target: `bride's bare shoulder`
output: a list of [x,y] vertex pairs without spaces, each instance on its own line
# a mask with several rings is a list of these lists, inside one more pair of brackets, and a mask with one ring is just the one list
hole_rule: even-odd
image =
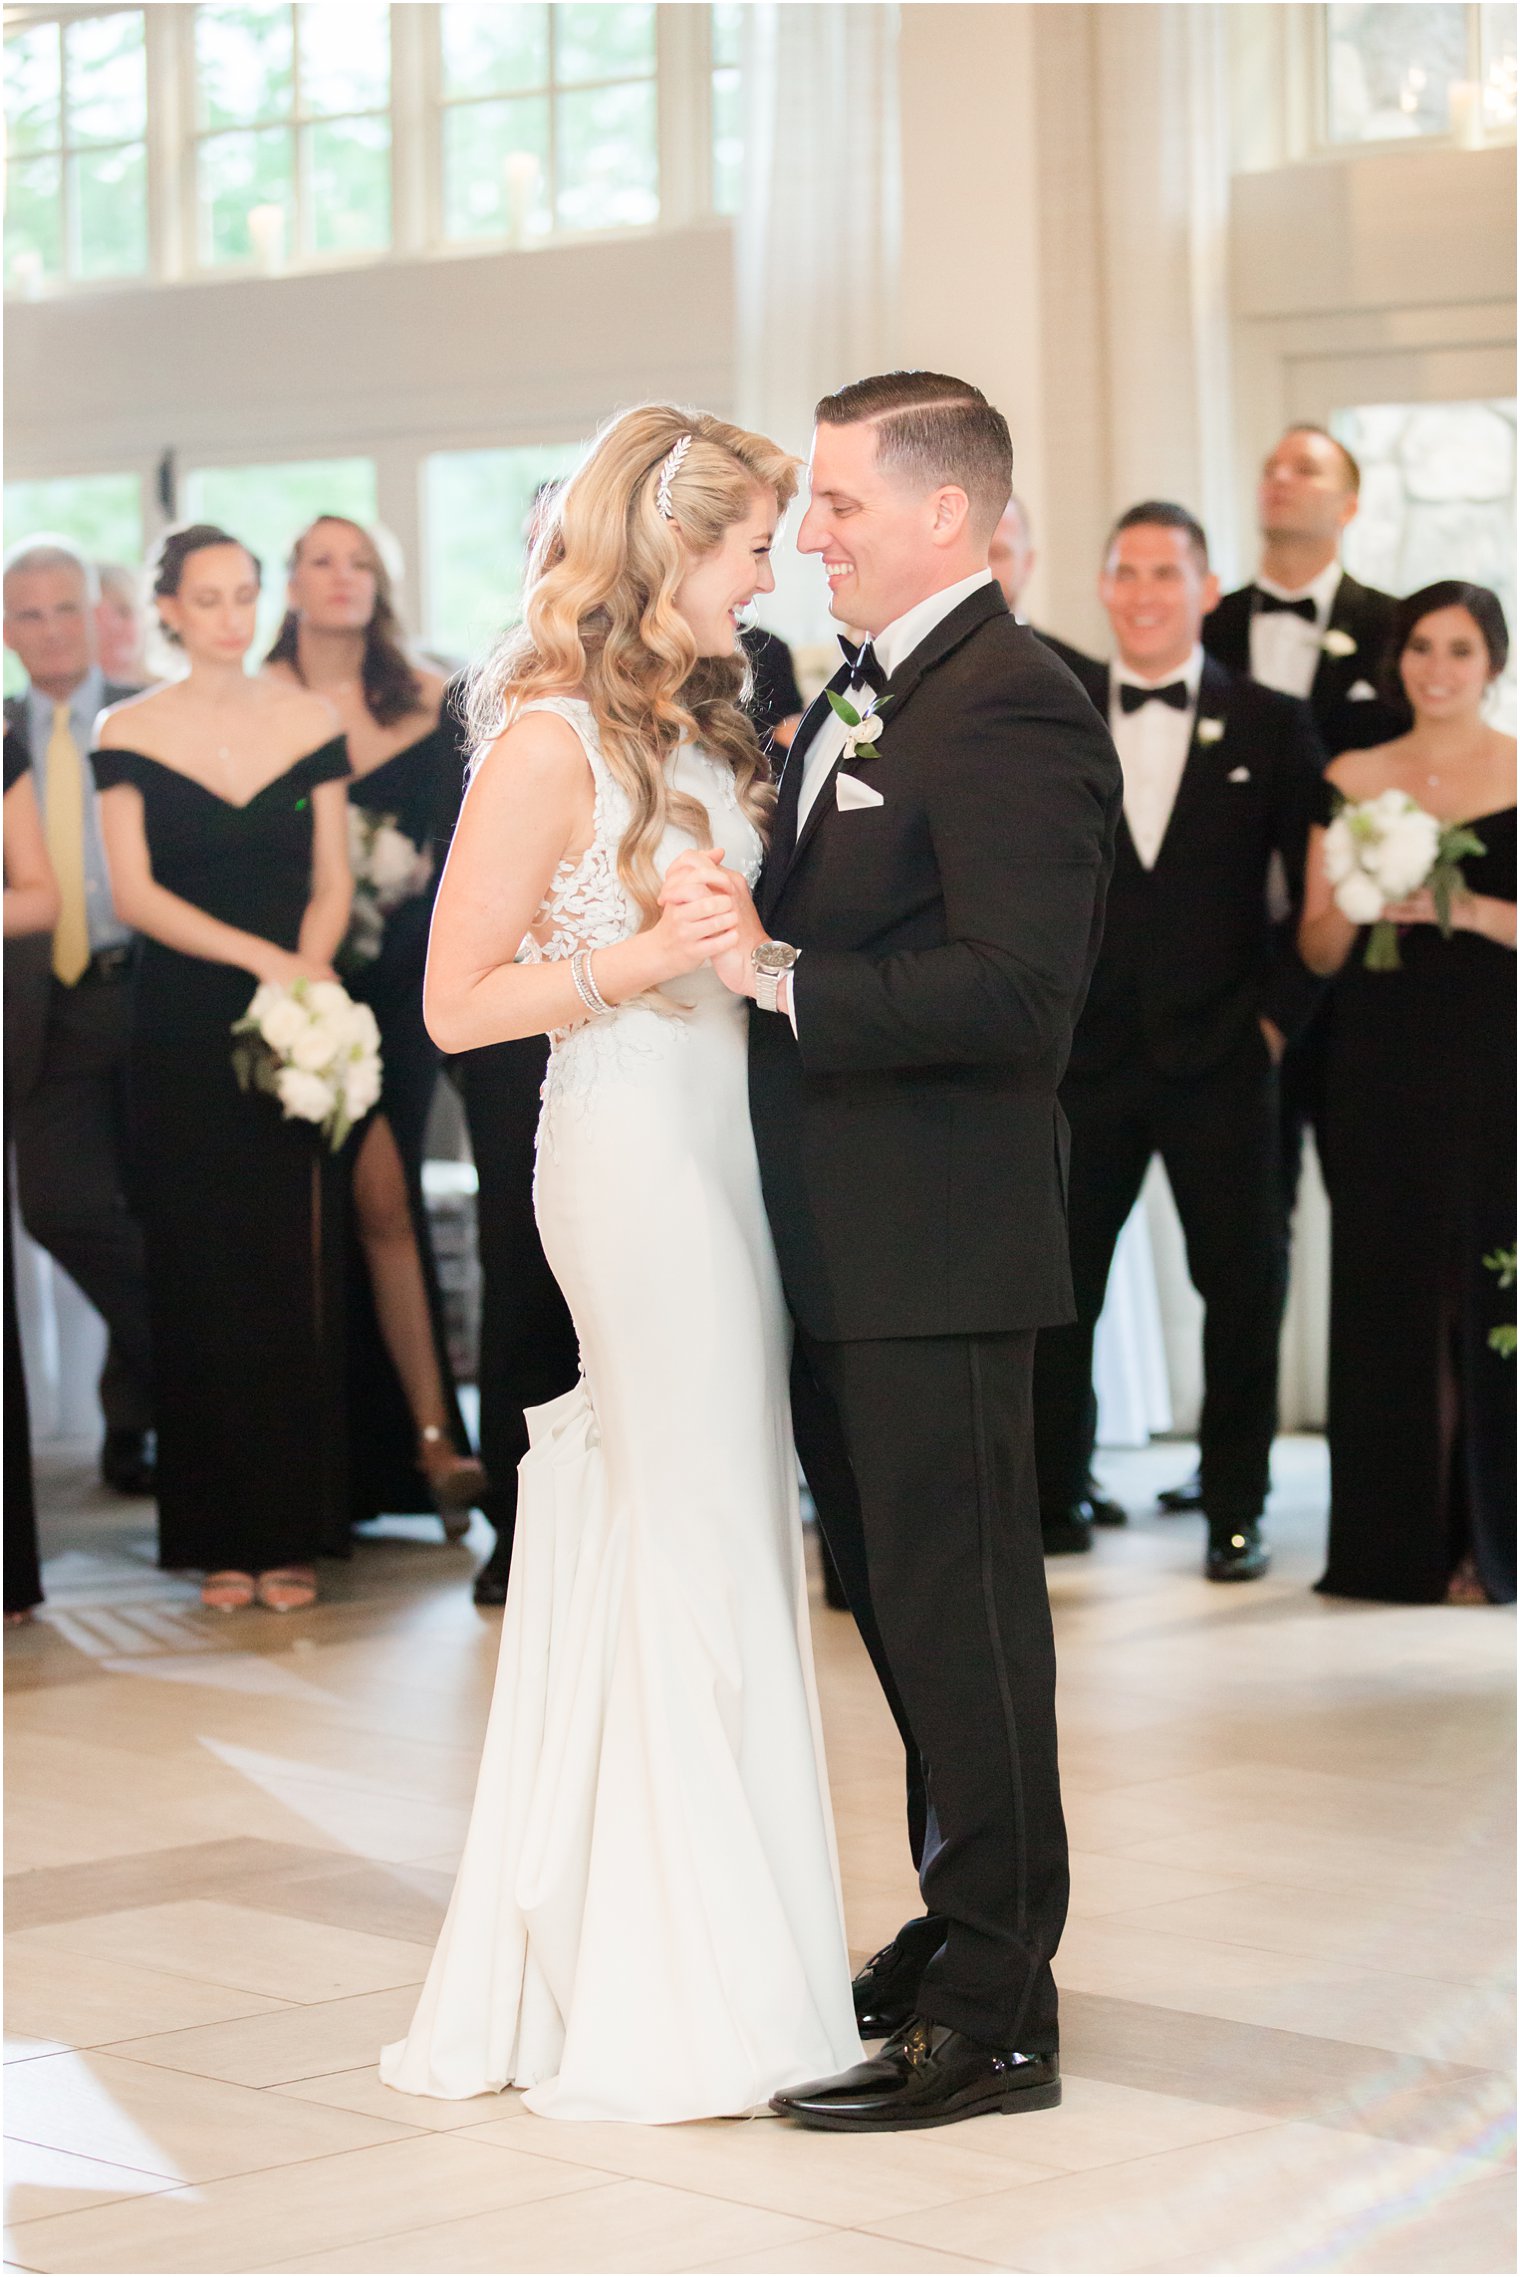
[[539,709],[521,711],[482,752],[471,777],[487,783],[494,778],[501,792],[516,798],[574,798],[589,792],[590,777],[585,747],[574,726],[557,710]]

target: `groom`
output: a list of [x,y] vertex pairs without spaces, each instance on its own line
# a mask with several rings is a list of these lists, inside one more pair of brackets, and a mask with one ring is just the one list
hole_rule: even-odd
[[1073,1317],[1064,1206],[1066,1131],[1055,1097],[1098,946],[1122,787],[1109,733],[1074,679],[1011,613],[987,566],[989,541],[1011,494],[1007,422],[973,386],[932,372],[899,372],[857,382],[819,404],[800,551],[822,555],[835,617],[870,634],[831,682],[862,734],[820,697],[804,717],[787,758],[757,910],[738,879],[742,946],[717,966],[728,985],[752,996],[750,1096],[765,1195],[796,1333],[793,1397],[797,1443],[830,1548],[910,1755],[910,1831],[926,1907],[855,1980],[862,2033],[887,2036],[881,2054],[848,2074],[776,2096],[776,2109],[811,2126],[865,2131],[934,2125],[982,2111],[1044,2109],[1060,2100],[1053,1956],[1064,1921],[1069,1879],[1054,1730],[1054,1661],[1032,1453],[1031,1386],[1035,1330]]

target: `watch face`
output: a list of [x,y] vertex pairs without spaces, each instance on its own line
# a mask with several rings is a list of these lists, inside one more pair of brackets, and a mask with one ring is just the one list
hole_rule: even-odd
[[753,951],[753,961],[758,971],[779,975],[789,970],[796,961],[798,952],[792,945],[780,942],[768,942],[760,945]]

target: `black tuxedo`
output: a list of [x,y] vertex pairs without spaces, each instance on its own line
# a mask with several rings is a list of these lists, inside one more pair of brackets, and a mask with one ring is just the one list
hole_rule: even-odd
[[[1346,750],[1369,748],[1406,731],[1411,721],[1405,706],[1383,693],[1383,670],[1388,658],[1396,600],[1343,573],[1332,604],[1326,633],[1340,633],[1356,644],[1344,657],[1323,649],[1307,701],[1328,759]],[[1256,587],[1248,585],[1225,596],[1203,623],[1202,638],[1207,652],[1232,673],[1251,677],[1250,631]],[[1371,686],[1375,694],[1352,697],[1352,689]]]
[[[38,936],[7,945],[4,962],[4,1045],[18,1201],[27,1232],[61,1264],[106,1322],[111,1339],[99,1390],[108,1427],[138,1431],[151,1425],[151,1381],[146,1270],[142,1234],[127,1202],[125,1083],[131,1024],[131,990],[127,971],[65,987],[52,976],[50,936]],[[4,702],[5,722],[26,736],[26,700],[21,696]],[[120,702],[137,690],[106,683],[103,704]],[[96,796],[84,753],[87,800]]]
[[[823,698],[806,715],[788,758],[759,904],[768,928],[803,951],[793,977],[799,1042],[784,1015],[751,1017],[751,1102],[765,1196],[798,1335],[793,1397],[799,1447],[834,1559],[909,1749],[912,1836],[927,1907],[921,2013],[999,2047],[1054,2048],[1057,2014],[1050,1962],[1064,1919],[1068,1878],[1054,1743],[1054,1666],[1031,1461],[1032,1331],[1071,1312],[1064,1203],[1065,1134],[1056,1094],[1099,938],[1121,788],[1111,742],[1087,700],[989,585],[970,594],[898,666],[884,690],[882,738],[828,775],[793,847],[787,837],[808,748],[828,714]],[[842,812],[835,785],[844,773],[871,787],[882,803]]]
[[[1384,692],[1384,671],[1392,638],[1396,599],[1343,573],[1332,604],[1327,631],[1342,634],[1356,645],[1348,656],[1322,651],[1308,700],[1327,759],[1347,750],[1369,748],[1405,732],[1412,722],[1406,704]],[[1318,1124],[1323,1089],[1326,1029],[1323,1003],[1319,1014],[1290,1046],[1281,1070],[1281,1172],[1286,1212],[1291,1214],[1298,1187],[1305,1126]],[[1250,631],[1256,587],[1246,586],[1224,597],[1203,625],[1204,646],[1227,670],[1250,677]],[[1352,697],[1352,689],[1369,687],[1378,692]]]
[[[1168,826],[1152,869],[1142,866],[1127,824],[1121,823],[1104,938],[1061,1096],[1072,1127],[1070,1211],[1077,1321],[1040,1338],[1035,1391],[1041,1504],[1056,1512],[1083,1495],[1093,1448],[1092,1341],[1115,1245],[1153,1154],[1162,1154],[1187,1239],[1190,1272],[1205,1301],[1205,1407],[1200,1433],[1206,1514],[1220,1528],[1260,1515],[1276,1418],[1276,1349],[1286,1275],[1286,1245],[1277,1157],[1276,1076],[1259,1023],[1264,1016],[1290,1036],[1311,1016],[1320,987],[1296,957],[1293,916],[1274,926],[1268,912],[1268,882],[1275,855],[1297,899],[1323,758],[1306,706],[1204,661],[1191,743]],[[1108,715],[1109,672],[1093,664],[1085,677],[1094,702]]]

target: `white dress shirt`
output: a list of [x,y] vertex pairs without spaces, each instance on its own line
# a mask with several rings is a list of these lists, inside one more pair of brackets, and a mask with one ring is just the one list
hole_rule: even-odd
[[[994,581],[990,570],[982,570],[923,599],[874,637],[872,645],[883,672],[889,676],[963,600]],[[809,814],[844,749],[846,726],[832,711],[808,746],[799,793],[797,828],[799,838]],[[797,1034],[794,976],[783,982],[780,1005]],[[866,681],[848,699],[862,715],[868,703],[882,692]]]
[[1321,660],[1323,640],[1343,573],[1338,560],[1333,562],[1306,586],[1291,590],[1260,574],[1254,582],[1261,591],[1286,601],[1312,600],[1315,605],[1315,621],[1281,612],[1266,613],[1254,607],[1250,623],[1250,672],[1253,679],[1270,688],[1305,700],[1309,695]]
[[[1120,758],[1124,788],[1124,815],[1140,862],[1147,871],[1153,867],[1165,837],[1191,745],[1204,655],[1199,645],[1181,668],[1149,680],[1115,660],[1110,667],[1110,729]],[[1153,700],[1126,714],[1119,695],[1121,685],[1158,688],[1181,680],[1186,685],[1190,702],[1184,710]]]
[[[873,639],[874,651],[884,673],[890,675],[964,599],[993,580],[990,570],[983,570],[937,592],[912,607]],[[844,748],[846,728],[837,715],[831,714],[814,736],[807,751],[800,790],[797,827],[799,835],[817,797]],[[848,698],[860,713],[880,691],[866,682]]]

